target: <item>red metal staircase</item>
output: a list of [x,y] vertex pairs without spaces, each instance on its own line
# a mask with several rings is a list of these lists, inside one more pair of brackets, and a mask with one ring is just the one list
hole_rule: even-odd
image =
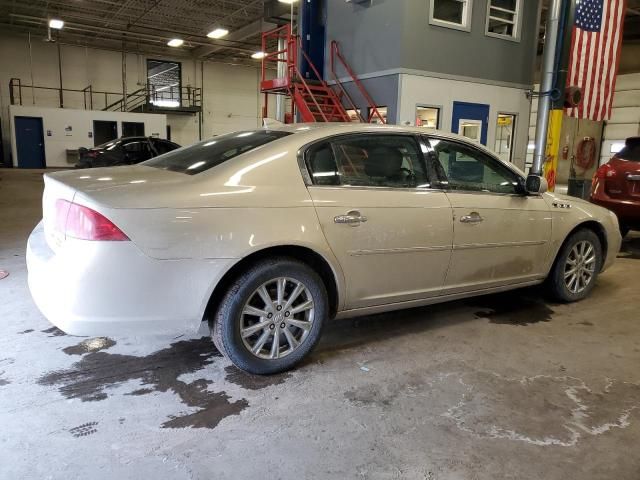
[[[285,123],[294,123],[297,111],[303,122],[352,122],[351,118],[342,102],[343,98],[352,110],[357,112],[356,106],[344,87],[340,82],[334,70],[334,46],[339,59],[357,86],[360,92],[364,92],[366,101],[370,104],[369,122],[374,114],[384,121],[360,82],[355,76],[340,53],[336,42],[332,42],[332,55],[331,60],[332,76],[337,89],[332,88],[324,81],[308,55],[300,47],[299,37],[292,35],[290,24],[262,34],[262,50],[265,54],[262,63],[261,92],[266,96],[263,108],[263,119],[268,117],[268,99],[270,94],[285,95],[291,99],[291,111],[286,116]],[[312,80],[305,79],[298,67],[298,51],[302,55],[316,77]],[[268,66],[273,64],[278,65],[283,63],[287,66],[285,77],[267,78]],[[285,44],[284,49],[268,52],[269,45],[277,44]],[[358,121],[367,121],[358,113]]]

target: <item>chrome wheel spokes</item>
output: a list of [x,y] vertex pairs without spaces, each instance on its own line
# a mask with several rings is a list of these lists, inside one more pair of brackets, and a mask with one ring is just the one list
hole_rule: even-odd
[[571,293],[576,294],[583,292],[589,285],[592,281],[595,275],[596,271],[597,260],[594,246],[591,242],[584,240],[574,245],[569,254],[565,263],[564,276],[565,285]]
[[245,304],[241,314],[240,331],[242,340],[246,348],[259,358],[268,359],[277,359],[288,355],[298,348],[305,340],[311,330],[315,311],[313,299],[307,287],[300,281],[287,277],[278,277],[267,282],[256,289]]

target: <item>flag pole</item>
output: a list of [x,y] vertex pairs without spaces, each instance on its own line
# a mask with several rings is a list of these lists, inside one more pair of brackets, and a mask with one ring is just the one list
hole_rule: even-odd
[[[527,184],[533,186],[539,183],[539,178],[542,174],[542,168],[546,146],[550,113],[552,101],[551,95],[554,87],[556,60],[556,52],[558,44],[558,30],[562,4],[563,0],[551,0],[550,6],[547,18],[545,41],[542,64],[542,70],[541,93],[539,99],[537,117],[535,142],[534,161],[527,180]],[[537,190],[535,187],[530,190]]]

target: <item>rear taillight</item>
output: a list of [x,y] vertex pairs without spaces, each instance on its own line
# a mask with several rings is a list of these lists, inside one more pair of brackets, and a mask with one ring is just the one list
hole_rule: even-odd
[[595,177],[602,179],[611,178],[616,176],[616,173],[615,168],[608,164],[605,164],[598,168],[596,172]]
[[59,199],[56,203],[56,229],[68,237],[84,240],[99,241],[128,241],[129,239],[121,230],[108,219],[101,214],[87,207]]

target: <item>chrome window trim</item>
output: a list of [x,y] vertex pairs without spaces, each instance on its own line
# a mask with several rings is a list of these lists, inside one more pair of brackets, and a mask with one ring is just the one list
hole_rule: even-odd
[[[420,133],[405,131],[365,131],[363,132],[354,132],[333,134],[307,143],[299,148],[297,154],[297,161],[305,184],[307,188],[340,189],[348,189],[386,191],[397,191],[420,192],[428,191],[439,192],[444,192],[445,190],[441,188],[423,187],[419,186],[415,187],[398,187],[350,185],[318,185],[313,183],[312,177],[306,163],[306,156],[311,148],[317,145],[334,141],[337,139],[344,138],[362,136],[377,136],[381,135],[388,136],[401,136],[413,138],[419,148],[418,149],[425,170],[425,174],[429,177],[429,173],[427,167],[424,147],[429,149],[429,145],[425,143]],[[427,178],[432,182],[433,179]]]

